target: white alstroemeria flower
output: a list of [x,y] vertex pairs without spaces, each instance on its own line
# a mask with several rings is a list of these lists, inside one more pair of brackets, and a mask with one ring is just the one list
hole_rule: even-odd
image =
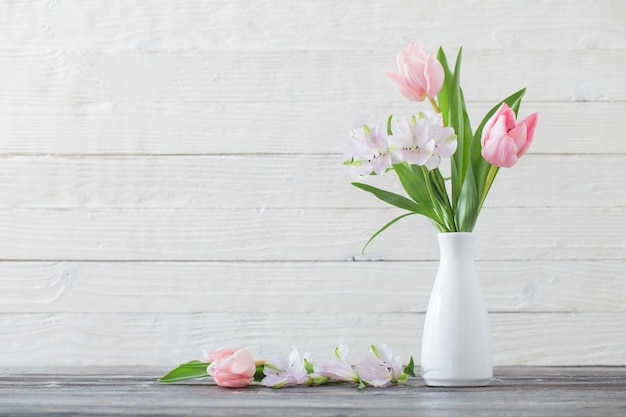
[[434,144],[433,155],[424,165],[430,170],[437,168],[442,157],[447,158],[451,157],[457,149],[457,136],[453,128],[444,126],[443,117],[440,113],[434,115],[420,114],[420,117],[423,117],[426,123],[426,129],[428,137]]
[[352,367],[348,361],[348,346],[341,344],[334,350],[332,358],[319,365],[315,365],[314,370],[315,374],[328,377],[332,380],[354,382],[359,382],[360,380],[359,375],[356,370]]
[[373,173],[380,175],[391,167],[391,162],[388,149],[388,136],[385,128],[378,125],[370,127],[364,126],[359,129],[352,130],[349,145],[344,154],[344,164],[349,175],[355,178],[369,175]]
[[407,379],[403,375],[403,367],[400,357],[394,357],[389,347],[385,343],[378,346],[372,345],[368,357],[357,365],[357,370],[362,380],[369,385],[376,387],[384,387],[390,384],[394,384],[401,380]]
[[305,353],[302,358],[298,350],[294,347],[288,358],[280,358],[270,363],[265,363],[263,372],[265,376],[261,382],[262,385],[273,388],[280,388],[286,386],[304,384],[308,382],[309,378],[305,365],[305,361],[308,361],[309,354]]
[[414,116],[409,118],[392,118],[391,127],[393,135],[389,136],[389,151],[392,163],[397,163],[406,162],[410,164],[423,165],[432,157],[436,143],[429,137],[427,120],[423,118]]

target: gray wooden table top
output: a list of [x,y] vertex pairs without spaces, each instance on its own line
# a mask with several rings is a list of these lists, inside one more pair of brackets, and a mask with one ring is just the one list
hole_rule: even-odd
[[412,379],[407,384],[386,388],[357,390],[355,385],[342,385],[313,387],[294,387],[274,390],[258,386],[236,389],[217,387],[208,379],[168,384],[159,383],[155,379],[168,370],[140,369],[130,375],[128,369],[103,368],[26,370],[0,369],[0,416],[33,416],[106,415],[125,416],[148,415],[177,416],[399,416],[561,416],[626,416],[626,367],[507,367],[496,368],[494,380],[487,387],[447,389],[426,387],[420,378]]

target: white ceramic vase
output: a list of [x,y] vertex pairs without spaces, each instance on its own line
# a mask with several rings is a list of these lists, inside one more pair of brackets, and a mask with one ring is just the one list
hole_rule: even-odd
[[440,250],[440,263],[428,305],[422,341],[421,364],[421,376],[429,386],[455,387],[460,386],[486,386],[493,376],[491,340],[487,313],[480,285],[475,272],[474,263],[474,235],[470,233],[442,233],[438,235]]

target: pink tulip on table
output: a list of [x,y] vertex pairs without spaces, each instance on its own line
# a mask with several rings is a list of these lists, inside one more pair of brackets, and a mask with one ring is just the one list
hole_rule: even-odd
[[213,363],[233,354],[241,348],[235,347],[224,347],[210,352],[204,352],[204,361],[209,363]]
[[481,153],[484,159],[493,165],[500,167],[510,167],[514,165],[520,157],[524,155],[532,142],[537,121],[538,113],[533,113],[521,122],[516,122],[516,116],[512,109],[504,102],[496,113],[489,120],[483,128],[481,144],[482,144],[482,149]]
[[397,54],[397,62],[399,73],[395,73],[386,69],[384,73],[392,82],[399,91],[409,100],[421,102],[427,98],[434,99],[443,86],[445,75],[444,70],[441,64],[437,59],[434,53],[426,54],[422,48],[411,41],[407,50]]
[[221,348],[207,355],[205,360],[210,363],[207,369],[208,374],[214,379],[217,385],[226,387],[235,388],[245,387],[253,381],[256,370],[255,361],[249,352],[244,349],[234,348]]

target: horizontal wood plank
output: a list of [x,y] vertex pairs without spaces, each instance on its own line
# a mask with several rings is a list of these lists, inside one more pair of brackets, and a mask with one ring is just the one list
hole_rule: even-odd
[[[367,299],[367,312],[385,314],[425,312],[437,268],[437,261],[417,262],[131,262],[0,262],[0,313],[42,313],[51,312],[74,313],[121,313],[203,313],[274,314],[281,313],[304,314],[343,314],[359,311]],[[492,312],[626,312],[626,264],[622,261],[529,261],[503,262],[485,261],[476,263],[477,274],[481,280],[487,309]]]
[[313,387],[301,386],[278,390],[266,388],[257,384],[238,390],[219,388],[211,378],[168,384],[156,382],[164,368],[134,366],[130,368],[98,366],[78,367],[57,367],[46,368],[14,367],[6,370],[0,377],[0,408],[5,415],[17,416],[38,415],[45,409],[45,415],[55,417],[90,414],[124,416],[151,415],[196,416],[241,417],[291,417],[297,415],[368,417],[384,415],[415,417],[416,411],[421,415],[456,415],[490,417],[500,417],[504,415],[522,415],[530,417],[586,417],[590,415],[621,416],[626,402],[623,393],[626,388],[626,370],[622,367],[495,367],[493,380],[485,387],[444,389],[427,387],[421,378],[412,378],[401,384],[383,389],[357,390],[355,384],[338,384]]
[[[368,313],[366,307],[361,313],[339,314],[246,314],[218,313],[166,314],[160,313],[138,314],[78,314],[56,313],[0,315],[0,366],[101,366],[109,364],[134,366],[171,364],[171,368],[182,362],[202,358],[202,351],[230,345],[247,347],[258,358],[289,354],[293,346],[310,353],[313,361],[329,357],[337,343],[349,344],[354,359],[364,355],[372,343],[385,342],[406,361],[412,355],[418,363],[424,315],[403,313],[388,315]],[[530,365],[618,365],[626,362],[626,331],[623,326],[626,313],[530,313],[508,314],[490,314],[495,365],[511,364]]]
[[[515,3],[481,1],[456,1],[453,7],[448,3],[434,3],[426,0],[381,2],[290,1],[260,3],[252,1],[225,2],[217,1],[186,1],[184,7],[167,2],[159,2],[157,7],[138,1],[109,1],[105,4],[92,0],[31,4],[11,1],[4,6],[0,22],[0,47],[12,47],[27,44],[58,48],[131,48],[141,50],[200,48],[215,44],[233,48],[284,48],[305,45],[309,48],[335,48],[339,45],[352,48],[383,44],[387,45],[406,44],[412,38],[432,46],[439,44],[510,48],[621,48],[626,46],[622,17],[626,14],[626,8],[621,2],[609,1],[598,2],[572,1],[532,2],[532,18]],[[464,22],[459,29],[459,18]]]
[[[202,209],[72,210],[20,209],[0,211],[0,260],[225,260],[337,260],[360,259],[401,260],[437,260],[438,256],[435,230],[428,220],[419,216],[413,216],[385,232],[370,245],[364,258],[359,252],[372,234],[399,213],[399,209],[258,209]],[[477,225],[477,260],[547,260],[560,259],[597,260],[624,259],[626,255],[624,208],[485,208]]]
[[[405,100],[393,91],[391,85],[384,85],[382,89],[391,95],[387,100],[366,102],[352,99],[263,103],[173,103],[153,102],[131,103],[107,101],[96,103],[63,103],[52,105],[39,102],[0,102],[0,154],[142,155],[241,154],[341,154],[348,141],[350,129],[385,119],[391,114],[408,115],[429,108],[424,103],[416,104]],[[616,123],[626,111],[626,102],[548,102],[524,101],[519,115],[524,117],[532,112],[539,112],[539,123],[534,142],[529,150],[530,154],[626,154],[626,146],[620,124]],[[468,109],[473,128],[477,128],[484,115],[496,102],[476,102],[468,99]]]
[[[262,51],[254,50],[243,53],[228,51],[187,51],[172,53],[149,53],[138,51],[113,52],[82,50],[27,50],[13,51],[0,49],[0,79],[11,79],[11,83],[0,83],[0,94],[4,101],[22,105],[37,101],[51,106],[74,103],[123,102],[176,102],[223,103],[256,102],[307,102],[359,100],[365,103],[388,101],[399,96],[381,72],[384,68],[395,68],[395,52],[384,50]],[[616,49],[562,50],[500,50],[466,49],[464,53],[463,79],[464,95],[470,100],[497,102],[523,86],[528,88],[527,99],[533,101],[626,101],[626,86],[621,69],[626,63],[626,50]],[[486,76],[485,68],[493,72]]]
[[[80,157],[28,156],[0,157],[0,207],[9,208],[246,208],[250,207],[279,208],[384,208],[385,203],[348,184],[353,180],[344,173],[341,155],[222,155],[218,156],[157,157]],[[494,207],[626,207],[626,194],[621,183],[614,178],[626,178],[626,155],[581,156],[575,155],[530,155],[520,161],[513,170],[502,169],[485,204]],[[391,173],[385,176],[368,178],[361,181],[401,194],[405,194],[395,174]],[[445,176],[450,171],[446,159],[441,168]],[[586,167],[594,167],[592,176]]]

